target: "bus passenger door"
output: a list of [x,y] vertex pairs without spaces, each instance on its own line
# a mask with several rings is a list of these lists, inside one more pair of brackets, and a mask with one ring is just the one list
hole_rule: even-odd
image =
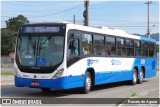
[[77,63],[80,59],[80,53],[81,53],[80,49],[81,51],[80,47],[81,43],[80,45],[81,41],[80,43],[81,39],[81,37],[79,33],[71,33],[68,35],[67,48],[67,69],[68,67],[67,74],[67,87],[70,88],[78,87],[82,86],[82,82],[83,83],[81,79],[82,79],[81,76],[80,64],[78,63]]
[[73,64],[80,59],[80,42],[81,38],[80,40],[80,34],[70,34],[68,38],[67,45],[67,67],[71,66]]

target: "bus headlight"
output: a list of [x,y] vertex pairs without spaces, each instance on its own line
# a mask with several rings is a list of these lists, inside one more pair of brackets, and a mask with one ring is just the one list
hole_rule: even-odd
[[14,72],[15,76],[20,77],[21,77],[18,71],[18,69],[14,68]]
[[58,71],[55,75],[54,75],[52,79],[56,79],[60,77],[61,77],[62,74],[64,70],[64,68],[63,68],[59,70]]

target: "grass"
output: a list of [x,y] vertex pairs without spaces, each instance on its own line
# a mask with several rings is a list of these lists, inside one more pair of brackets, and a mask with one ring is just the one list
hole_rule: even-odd
[[117,106],[125,102],[129,99],[133,97],[138,96],[138,94],[134,91],[131,90],[131,96],[129,97],[127,97],[123,99],[118,102],[117,101]]
[[2,72],[1,70],[1,76],[13,76],[14,74],[14,72],[10,71],[12,72]]
[[131,97],[134,97],[138,95],[137,93],[131,90]]

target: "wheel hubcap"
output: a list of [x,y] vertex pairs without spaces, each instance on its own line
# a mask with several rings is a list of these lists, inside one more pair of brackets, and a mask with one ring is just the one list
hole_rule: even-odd
[[142,82],[143,80],[143,72],[141,70],[140,74],[140,78]]
[[133,78],[133,80],[136,84],[137,79],[136,74],[134,71]]
[[89,90],[91,86],[91,79],[88,77],[86,80],[87,84],[86,82],[87,86],[87,90]]

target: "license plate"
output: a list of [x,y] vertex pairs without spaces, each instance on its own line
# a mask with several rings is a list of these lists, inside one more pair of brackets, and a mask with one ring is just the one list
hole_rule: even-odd
[[35,86],[39,86],[41,84],[38,82],[32,82],[31,85]]

